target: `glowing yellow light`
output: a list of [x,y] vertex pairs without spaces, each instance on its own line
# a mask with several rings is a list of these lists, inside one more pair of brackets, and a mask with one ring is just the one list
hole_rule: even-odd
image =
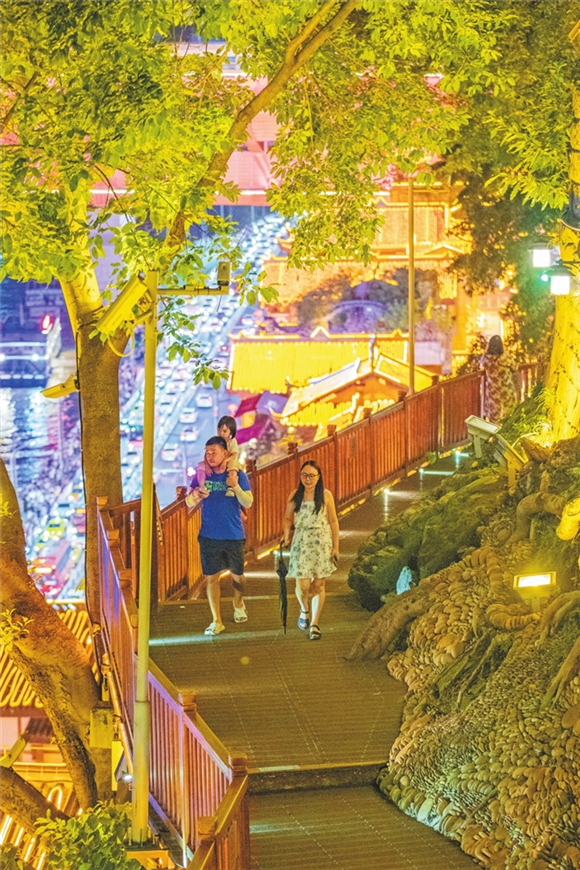
[[0,831],[0,844],[4,844],[9,829],[12,821],[12,817],[10,815],[6,815],[2,828]]
[[555,572],[540,573],[542,574],[516,575],[514,578],[514,587],[518,589],[554,586],[556,581],[555,578]]

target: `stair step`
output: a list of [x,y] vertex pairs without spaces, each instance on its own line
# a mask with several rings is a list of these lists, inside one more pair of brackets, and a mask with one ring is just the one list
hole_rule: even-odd
[[374,785],[380,769],[386,765],[386,759],[359,763],[331,763],[315,765],[306,765],[263,767],[249,769],[249,791],[253,794],[262,794],[276,792],[298,790],[314,790],[338,787],[351,786]]

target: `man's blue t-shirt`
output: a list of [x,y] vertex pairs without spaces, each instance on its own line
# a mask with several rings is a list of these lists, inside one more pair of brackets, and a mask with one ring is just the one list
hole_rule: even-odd
[[[209,491],[209,495],[201,502],[202,520],[199,534],[205,538],[220,540],[238,540],[245,539],[245,532],[241,515],[241,507],[236,497],[226,497],[228,471],[221,473],[213,473],[205,479],[205,488]],[[244,491],[250,491],[251,489],[248,477],[244,472],[238,470],[238,478],[239,484]],[[196,473],[191,480],[192,489],[199,486]]]

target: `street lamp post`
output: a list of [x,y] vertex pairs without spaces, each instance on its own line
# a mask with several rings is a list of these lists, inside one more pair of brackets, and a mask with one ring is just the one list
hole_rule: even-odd
[[414,228],[414,182],[412,176],[408,176],[408,181],[408,330],[409,334],[408,343],[409,387],[409,394],[412,395],[415,391],[415,333],[414,310],[415,272],[415,251]]
[[153,478],[155,423],[155,387],[157,332],[157,306],[158,272],[150,270],[145,278],[150,304],[145,325],[144,413],[140,537],[139,572],[138,631],[133,740],[133,790],[132,794],[133,812],[131,838],[134,844],[142,844],[150,840],[150,831],[148,823],[149,803],[149,769],[150,715],[148,692],[151,586],[151,572],[153,517]]

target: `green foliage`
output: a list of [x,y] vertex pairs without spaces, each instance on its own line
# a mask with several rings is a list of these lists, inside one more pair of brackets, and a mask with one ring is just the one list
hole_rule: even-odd
[[19,857],[17,849],[12,845],[4,843],[5,844],[0,845],[0,865],[3,870],[27,870],[26,866],[20,857]]
[[130,805],[116,805],[112,803],[99,803],[95,807],[67,820],[40,819],[37,823],[37,830],[43,846],[47,851],[47,855],[45,867],[49,870],[139,870],[141,865],[134,859],[127,859],[126,853],[130,820]]
[[31,618],[25,616],[15,617],[15,611],[12,609],[3,611],[0,616],[0,644],[8,653],[13,647],[14,642],[25,637],[29,633],[28,625],[32,622]]

